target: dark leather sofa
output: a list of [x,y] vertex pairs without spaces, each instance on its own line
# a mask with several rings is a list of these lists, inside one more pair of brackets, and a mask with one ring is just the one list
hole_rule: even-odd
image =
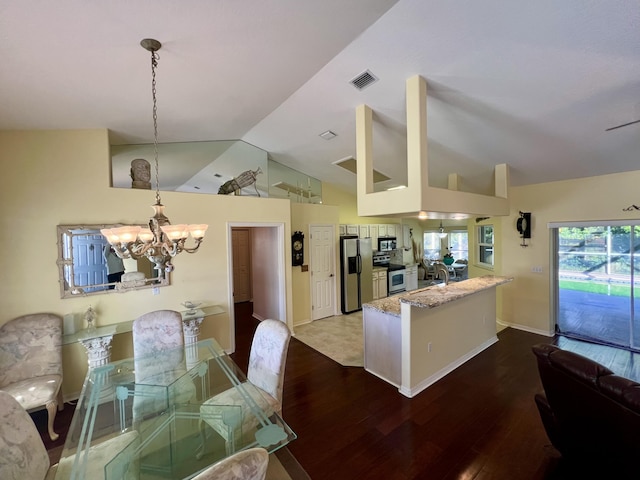
[[[540,377],[545,393],[535,394],[535,400],[545,429],[550,441],[562,455],[563,459],[586,469],[609,472],[609,478],[640,478],[640,384],[617,375],[600,364],[578,354],[547,344],[539,344],[532,347],[537,360]],[[618,476],[613,472],[625,472],[624,477]]]

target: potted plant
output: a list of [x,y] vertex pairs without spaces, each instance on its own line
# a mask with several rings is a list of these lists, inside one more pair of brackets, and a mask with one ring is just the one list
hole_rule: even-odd
[[454,263],[454,258],[452,254],[450,253],[448,249],[447,250],[444,256],[443,257],[443,263],[446,265],[450,265]]

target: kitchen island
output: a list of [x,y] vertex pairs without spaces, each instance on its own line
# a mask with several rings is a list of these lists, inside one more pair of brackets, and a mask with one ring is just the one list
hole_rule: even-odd
[[363,305],[363,324],[365,369],[369,372],[399,388],[400,393],[408,397],[413,397],[438,380],[497,341],[496,318],[496,287],[511,281],[509,277],[487,275],[445,285],[436,285],[376,300]]

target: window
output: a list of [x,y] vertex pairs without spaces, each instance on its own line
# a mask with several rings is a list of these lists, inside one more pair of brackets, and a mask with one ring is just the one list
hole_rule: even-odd
[[465,230],[454,230],[449,233],[449,248],[450,252],[456,260],[468,260],[468,232]]
[[441,251],[441,239],[438,232],[426,232],[426,230],[423,234],[423,244],[424,258],[428,260],[438,260],[442,258]]
[[477,253],[477,260],[479,265],[490,267],[493,267],[494,263],[494,235],[493,226],[489,225],[486,225],[477,227],[477,244],[478,248]]
[[441,237],[439,231],[423,232],[423,244],[424,258],[428,260],[441,260],[447,249],[453,255],[454,259],[464,260],[468,260],[468,232],[465,230],[450,231],[445,237]]

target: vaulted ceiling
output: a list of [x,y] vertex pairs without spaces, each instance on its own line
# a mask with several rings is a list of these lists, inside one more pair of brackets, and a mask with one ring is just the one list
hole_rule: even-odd
[[[406,183],[405,80],[417,73],[427,79],[428,95],[429,177],[434,186],[446,186],[447,173],[460,174],[460,189],[480,193],[490,190],[494,165],[506,163],[511,167],[511,185],[522,185],[640,169],[640,122],[606,132],[611,127],[640,120],[640,5],[637,1],[597,0],[482,1],[392,0],[245,0],[241,1],[169,0],[111,0],[107,2],[20,0],[0,0],[0,129],[49,129],[110,128],[115,143],[148,143],[152,138],[149,54],[138,45],[142,38],[153,37],[163,42],[157,75],[159,133],[161,142],[241,139],[267,151],[273,160],[355,192],[355,176],[333,163],[355,155],[355,107],[366,102],[375,112],[374,167],[391,179],[378,185],[378,189]],[[349,81],[368,69],[378,80],[361,91]],[[318,136],[329,129],[338,136],[328,141]]]

